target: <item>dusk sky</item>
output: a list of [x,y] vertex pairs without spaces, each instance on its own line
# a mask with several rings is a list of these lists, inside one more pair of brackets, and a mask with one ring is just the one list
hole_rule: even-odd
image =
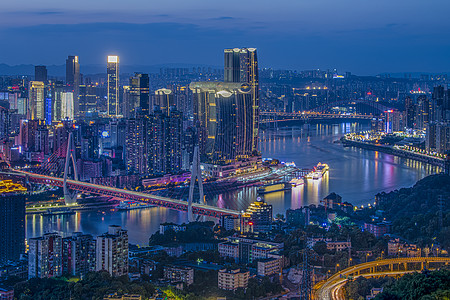
[[450,0],[300,0],[254,1],[232,0],[221,1],[209,0],[167,0],[163,1],[141,0],[79,0],[75,1],[33,0],[2,0],[0,6],[0,63],[15,64],[63,64],[67,55],[79,55],[81,64],[104,64],[107,54],[119,54],[124,65],[151,65],[167,63],[205,64],[219,66],[223,64],[222,48],[245,47],[257,47],[261,67],[267,67],[291,69],[336,68],[341,72],[348,71],[358,74],[376,74],[382,72],[450,72]]

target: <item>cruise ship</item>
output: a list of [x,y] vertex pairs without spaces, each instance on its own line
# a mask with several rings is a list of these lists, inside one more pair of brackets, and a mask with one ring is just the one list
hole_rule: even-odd
[[294,178],[288,182],[291,184],[292,188],[293,187],[299,186],[304,184],[304,182],[303,178],[299,177],[298,178]]
[[322,178],[325,173],[329,170],[329,168],[327,164],[323,164],[319,162],[317,166],[309,173],[306,175],[306,179],[310,179],[317,180]]
[[126,211],[135,209],[148,208],[154,207],[153,205],[142,203],[131,200],[124,200],[126,201],[122,201],[117,207],[118,210],[121,211]]

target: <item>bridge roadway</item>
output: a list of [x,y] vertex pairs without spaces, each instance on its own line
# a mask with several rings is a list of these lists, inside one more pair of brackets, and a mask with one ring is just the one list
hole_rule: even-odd
[[[261,119],[259,123],[265,123],[284,122],[288,121],[311,120],[318,120],[341,119],[359,119],[370,120],[374,117],[370,113],[369,115],[361,114],[331,114],[315,112],[290,113],[286,112],[260,112]],[[263,119],[265,118],[278,118],[276,119]]]
[[[147,203],[157,206],[187,212],[188,210],[188,203],[185,201],[138,192],[99,185],[67,179],[67,184],[70,189],[82,192],[114,197],[119,199],[130,200]],[[192,203],[193,214],[218,218],[224,215],[234,215],[238,216],[241,214],[237,211],[198,203]],[[51,185],[52,186],[63,187],[63,179],[55,177],[43,175],[22,171],[15,170],[6,174],[13,176],[17,176],[22,178],[26,177],[31,182]]]
[[335,274],[328,279],[320,282],[315,285],[313,291],[313,299],[318,300],[337,300],[344,299],[342,292],[342,288],[345,284],[349,276],[351,276],[355,279],[360,276],[367,277],[390,276],[400,276],[409,273],[418,271],[418,268],[408,268],[408,264],[417,267],[420,263],[420,270],[423,270],[425,266],[428,269],[434,269],[436,264],[440,265],[444,264],[446,265],[450,264],[450,257],[413,257],[411,258],[401,258],[378,260],[360,264],[347,268]]

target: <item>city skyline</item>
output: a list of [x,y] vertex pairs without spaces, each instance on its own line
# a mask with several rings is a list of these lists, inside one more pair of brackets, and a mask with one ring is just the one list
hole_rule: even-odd
[[[3,5],[0,38],[10,41],[10,46],[1,50],[2,63],[13,65],[22,64],[49,65],[56,64],[66,56],[77,52],[83,65],[100,63],[107,54],[121,55],[123,65],[143,64],[148,65],[167,63],[207,64],[214,65],[220,62],[212,49],[226,48],[233,44],[240,47],[255,46],[264,55],[259,66],[281,69],[330,69],[335,68],[364,75],[386,72],[450,72],[450,61],[446,54],[450,47],[450,43],[440,38],[448,34],[450,26],[444,13],[450,5],[444,1],[436,1],[433,17],[424,14],[422,1],[406,1],[367,3],[362,4],[352,0],[337,3],[325,0],[319,3],[287,1],[281,3],[260,5],[253,1],[239,5],[234,1],[227,4],[214,4],[196,0],[185,3],[173,0],[165,4],[152,5],[141,1],[134,1],[125,7],[118,1],[108,2],[107,9],[101,2],[93,4],[81,1],[76,9],[54,1],[45,1],[38,6],[29,1],[22,1],[24,9],[17,9],[17,3]],[[24,41],[44,43],[49,46],[39,49],[25,47]],[[162,47],[154,47],[156,42]]]

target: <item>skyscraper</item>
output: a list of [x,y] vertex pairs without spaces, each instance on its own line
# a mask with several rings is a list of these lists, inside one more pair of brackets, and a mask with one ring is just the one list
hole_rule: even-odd
[[119,114],[119,56],[108,56],[107,59],[107,114],[110,116],[118,116]]
[[136,73],[130,80],[130,103],[129,107],[132,117],[136,112],[143,115],[148,115],[150,103],[149,102],[149,78],[148,74]]
[[97,237],[96,248],[96,271],[100,271],[104,270],[109,272],[111,276],[120,276],[128,274],[128,236],[127,231],[122,229],[120,226],[110,225],[107,233]]
[[79,96],[80,76],[80,72],[79,57],[77,56],[69,56],[66,60],[66,83],[70,91],[72,91],[74,96],[73,95],[74,103],[74,113],[76,116],[79,112]]
[[15,261],[19,260],[21,254],[25,253],[25,195],[7,193],[0,195],[0,242],[0,265],[9,261]]
[[174,94],[172,90],[164,88],[155,91],[154,100],[154,106],[157,107],[156,110],[160,109],[162,112],[168,115],[170,107],[176,106],[175,105],[175,103]]
[[251,89],[248,84],[244,84],[231,82],[192,82],[190,87],[194,95],[194,117],[198,130],[199,145],[201,154],[208,157],[210,161],[216,162],[227,163],[243,158],[253,155],[252,139],[253,121],[252,114],[253,110],[251,105],[252,99]]
[[40,81],[30,81],[29,86],[29,107],[28,118],[32,120],[45,120],[45,86],[44,82]]
[[242,105],[251,106],[251,114],[244,116],[247,118],[251,118],[251,137],[244,137],[251,139],[251,143],[252,151],[255,152],[258,150],[258,140],[259,118],[259,82],[258,69],[257,50],[254,48],[236,48],[232,49],[224,49],[224,82],[234,82],[247,83],[250,85],[252,97],[251,103],[245,103]]
[[39,65],[41,66],[35,66],[35,81],[41,81],[45,83],[46,83],[48,78],[47,77],[47,70],[46,66]]
[[61,117],[62,119],[66,119],[73,120],[74,118],[74,94],[71,92],[64,92],[62,93],[61,104]]
[[225,66],[224,75],[224,82],[194,82],[189,85],[194,95],[194,119],[198,129],[199,143],[201,154],[208,157],[211,162],[226,163],[256,155],[258,148],[259,90],[257,56],[255,48],[224,49]]

